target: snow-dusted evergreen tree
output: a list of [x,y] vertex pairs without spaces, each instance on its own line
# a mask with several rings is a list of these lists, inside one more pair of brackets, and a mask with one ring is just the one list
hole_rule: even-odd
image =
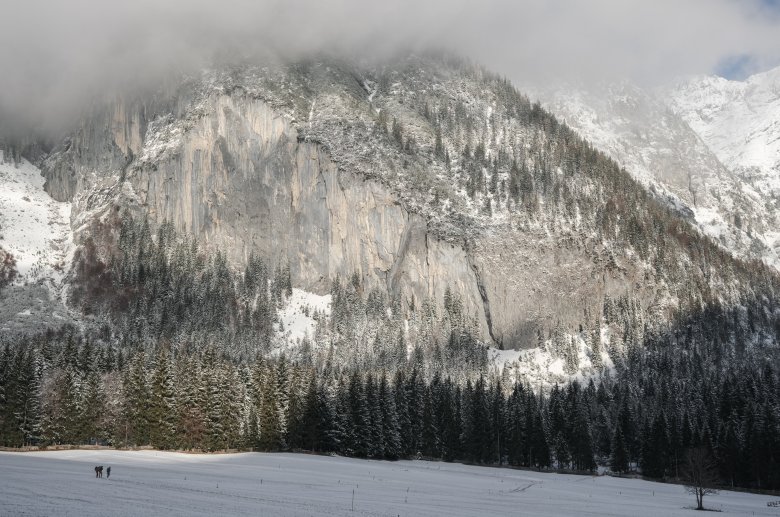
[[176,446],[176,421],[178,412],[171,361],[168,349],[164,346],[160,346],[152,365],[153,371],[150,383],[149,418],[150,442],[153,446],[162,449],[168,449]]
[[108,423],[106,419],[107,407],[106,397],[104,392],[102,380],[98,371],[94,370],[88,373],[81,390],[80,417],[82,422],[81,427],[82,436],[91,443],[98,443],[109,438]]
[[386,377],[382,375],[379,387],[378,400],[382,420],[381,425],[383,432],[383,448],[382,453],[385,458],[393,460],[399,458],[402,452],[401,437],[401,433],[393,391],[390,386]]
[[298,388],[291,383],[295,380],[290,377],[294,376],[286,357],[283,354],[276,363],[276,370],[274,378],[277,385],[273,389],[273,395],[278,413],[279,439],[279,448],[285,448],[288,429],[288,421],[290,414],[291,390]]
[[123,440],[127,439],[132,444],[140,445],[149,443],[150,430],[149,425],[149,409],[150,393],[147,376],[146,354],[142,351],[138,351],[134,355],[123,379],[123,392],[125,404],[123,409],[124,431]]
[[382,406],[380,402],[378,387],[373,376],[369,374],[366,378],[364,390],[368,417],[368,436],[367,453],[368,457],[379,458],[384,457],[385,440],[385,436],[383,424]]
[[629,461],[627,449],[621,426],[616,426],[611,448],[612,450],[612,454],[610,458],[610,467],[613,472],[620,473],[628,472],[629,468]]
[[220,377],[221,383],[220,404],[222,425],[224,430],[223,441],[224,450],[237,448],[242,441],[241,432],[243,400],[244,394],[237,370],[234,365],[227,363],[223,363],[221,367],[223,371]]
[[215,351],[210,348],[206,353],[203,363],[203,374],[201,380],[205,389],[204,414],[205,418],[204,445],[207,450],[213,451],[227,449],[225,437],[228,431],[226,423],[223,419],[225,410],[223,406],[224,398],[225,371],[217,361]]
[[348,454],[360,457],[366,457],[373,446],[371,442],[370,425],[370,415],[363,383],[359,372],[354,372],[350,377],[347,390],[347,408],[349,413],[348,428],[344,430],[345,436],[345,450]]
[[282,412],[282,408],[280,405],[279,382],[277,378],[277,369],[273,366],[263,366],[261,375],[259,416],[260,426],[260,437],[258,446],[261,450],[272,451],[279,450],[282,446],[282,423],[280,419]]
[[177,402],[176,407],[178,437],[177,441],[182,448],[189,449],[201,447],[204,442],[206,425],[205,412],[207,397],[206,387],[198,358],[194,356],[189,358],[178,356],[176,363],[176,381],[174,385],[176,392],[175,398]]

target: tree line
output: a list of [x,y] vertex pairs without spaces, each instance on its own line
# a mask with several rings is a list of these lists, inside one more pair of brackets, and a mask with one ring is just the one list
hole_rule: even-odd
[[461,382],[408,359],[391,375],[377,371],[361,371],[327,362],[321,366],[277,356],[238,362],[219,354],[212,346],[194,354],[162,342],[151,353],[96,346],[71,329],[5,345],[0,356],[0,442],[5,446],[102,443],[124,446],[150,445],[162,449],[214,450],[302,450],[369,458],[423,458],[546,469],[593,471],[599,463],[618,473],[637,471],[648,478],[679,479],[687,450],[702,449],[714,460],[721,485],[769,489],[780,489],[780,381],[773,362],[744,358],[716,366],[695,342],[675,350],[669,342],[656,342],[622,360],[615,369],[585,383],[574,381],[539,394],[522,381],[510,382],[497,372]]

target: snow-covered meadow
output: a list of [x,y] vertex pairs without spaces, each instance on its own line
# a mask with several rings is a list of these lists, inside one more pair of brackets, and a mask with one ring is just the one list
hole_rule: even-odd
[[[120,516],[125,515],[386,515],[469,516],[473,515],[596,516],[693,516],[693,498],[679,486],[629,479],[554,474],[423,461],[377,461],[283,453],[275,454],[250,453],[201,455],[152,451],[79,450],[23,453],[0,453],[0,515]],[[774,497],[725,491],[705,498],[705,505],[725,516],[778,516],[778,509],[766,506]],[[95,465],[112,466],[111,479],[95,479]]]

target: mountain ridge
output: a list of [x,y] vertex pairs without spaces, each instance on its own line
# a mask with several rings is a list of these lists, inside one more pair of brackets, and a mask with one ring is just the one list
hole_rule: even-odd
[[[93,209],[104,210],[115,205],[150,215],[158,224],[170,219],[178,232],[193,232],[209,247],[223,249],[237,266],[255,251],[275,265],[289,260],[294,284],[321,294],[337,272],[344,279],[357,270],[365,286],[390,288],[408,308],[430,297],[441,311],[445,289],[451,287],[462,299],[467,312],[476,316],[482,339],[512,348],[531,346],[539,329],[548,332],[557,318],[573,328],[582,323],[582,303],[594,314],[605,292],[616,298],[634,290],[650,306],[670,308],[676,304],[675,285],[626,279],[647,277],[649,264],[635,254],[634,245],[655,254],[637,235],[625,234],[627,221],[641,228],[651,241],[662,234],[652,228],[654,217],[670,218],[668,224],[679,224],[626,176],[566,128],[518,93],[507,81],[469,64],[412,56],[382,67],[363,69],[352,64],[311,61],[282,65],[227,67],[188,81],[173,95],[156,97],[151,103],[121,101],[84,126],[43,162],[48,188],[56,198],[74,197],[74,221],[90,220]],[[605,186],[631,193],[650,219],[622,212],[627,208],[602,197]],[[600,199],[620,214],[614,219],[590,205]],[[252,218],[270,223],[266,230],[249,224]],[[529,304],[523,285],[539,298]],[[253,212],[253,198],[268,208]],[[656,266],[654,275],[666,276],[669,272]],[[599,236],[602,223],[613,229]],[[614,239],[630,248],[606,244]],[[275,252],[268,242],[288,251]],[[293,251],[299,246],[319,252]],[[560,301],[565,291],[573,300]],[[731,288],[720,296],[733,297]]]

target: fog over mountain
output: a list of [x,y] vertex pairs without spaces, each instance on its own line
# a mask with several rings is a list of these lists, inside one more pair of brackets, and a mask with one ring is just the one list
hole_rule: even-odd
[[531,76],[538,78],[578,77],[628,77],[641,83],[658,83],[683,74],[709,73],[737,62],[744,73],[780,63],[780,17],[770,1],[695,0],[682,3],[669,0],[647,2],[555,0],[470,2],[466,0],[414,2],[410,0],[389,2],[346,0],[319,2],[308,0],[231,0],[217,3],[200,0],[157,2],[146,0],[124,3],[78,0],[68,3],[34,0],[3,7],[4,26],[0,38],[0,117],[15,128],[59,129],[96,96],[109,96],[116,90],[153,84],[166,72],[198,68],[213,61],[238,60],[270,53],[286,56],[326,52],[380,56],[391,52],[435,46],[463,54],[516,81]]

